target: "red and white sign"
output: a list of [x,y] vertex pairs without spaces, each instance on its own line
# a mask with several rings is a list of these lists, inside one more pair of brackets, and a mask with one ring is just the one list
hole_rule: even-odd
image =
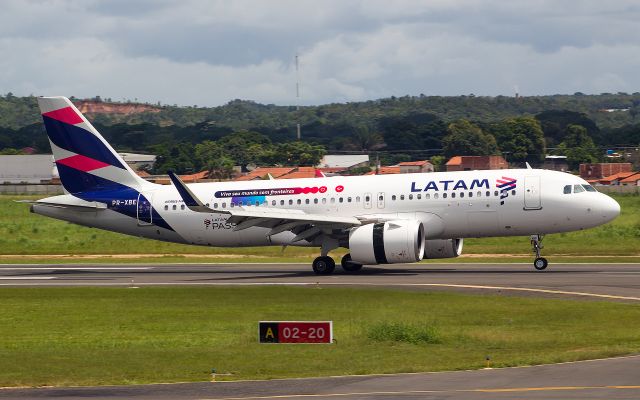
[[260,343],[323,343],[327,344],[333,342],[332,321],[262,321],[259,323]]

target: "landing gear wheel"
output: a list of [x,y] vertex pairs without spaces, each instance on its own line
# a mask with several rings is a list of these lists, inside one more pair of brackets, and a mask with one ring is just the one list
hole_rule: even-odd
[[539,257],[535,259],[534,264],[534,268],[537,270],[543,270],[547,268],[548,263],[547,259],[542,257]]
[[341,260],[341,265],[345,272],[356,272],[361,270],[362,268],[362,264],[357,263],[353,262],[349,253],[345,255],[344,255]]
[[318,275],[329,275],[333,273],[335,269],[335,261],[331,257],[325,256],[320,256],[315,259],[312,264],[313,271]]
[[540,251],[543,247],[542,243],[543,235],[537,234],[535,235],[531,235],[530,240],[532,247],[534,253],[535,253],[536,257],[534,261],[534,268],[540,271],[546,269],[548,265],[547,259],[541,257]]

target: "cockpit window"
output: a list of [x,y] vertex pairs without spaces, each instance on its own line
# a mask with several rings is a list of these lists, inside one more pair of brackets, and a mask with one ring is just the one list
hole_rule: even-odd
[[572,192],[572,185],[565,185],[564,188],[563,193],[566,194],[571,194]]
[[586,184],[584,184],[582,185],[587,192],[597,192],[597,191],[593,186]]
[[583,192],[586,190],[581,186],[583,185],[575,184],[573,188],[574,193],[578,193]]

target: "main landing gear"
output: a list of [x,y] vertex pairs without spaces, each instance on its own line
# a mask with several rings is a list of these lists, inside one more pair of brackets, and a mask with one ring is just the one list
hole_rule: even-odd
[[531,235],[531,243],[533,251],[536,255],[534,262],[534,268],[537,270],[543,270],[547,268],[548,264],[547,259],[540,256],[540,251],[543,247],[542,243],[543,235],[535,234],[537,235]]
[[[318,275],[330,275],[334,272],[335,268],[335,261],[331,257],[327,256],[321,256],[316,258],[313,262],[312,267],[314,272]],[[362,269],[362,264],[356,263],[351,260],[350,254],[347,254],[341,258],[341,265],[345,272],[349,273],[353,273],[357,272]]]

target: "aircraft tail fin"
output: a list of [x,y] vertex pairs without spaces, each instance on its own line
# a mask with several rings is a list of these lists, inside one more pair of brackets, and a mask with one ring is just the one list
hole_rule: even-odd
[[67,192],[74,193],[119,189],[123,186],[137,189],[149,183],[138,176],[135,173],[73,104],[67,97],[38,97],[38,103],[62,184]]

